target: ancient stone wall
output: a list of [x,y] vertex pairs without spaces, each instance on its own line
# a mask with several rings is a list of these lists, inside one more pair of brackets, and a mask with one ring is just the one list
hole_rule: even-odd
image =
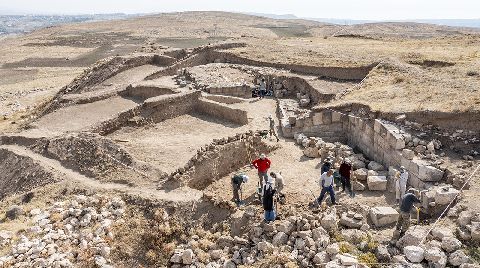
[[203,97],[206,98],[206,99],[221,103],[230,104],[240,103],[244,101],[243,99],[229,96],[217,95],[208,95]]
[[[419,188],[428,188],[435,182],[442,180],[444,175],[443,171],[433,166],[428,162],[424,160],[409,156],[402,150],[405,148],[405,138],[410,135],[401,130],[393,124],[376,119],[366,119],[342,113],[327,109],[323,110],[317,111],[302,115],[294,119],[285,117],[281,118],[281,125],[284,135],[291,138],[296,133],[303,133],[308,136],[315,136],[320,137],[328,141],[345,141],[351,146],[359,150],[369,158],[387,167],[391,166],[397,168],[403,165],[409,173],[409,185]],[[285,112],[280,111],[281,117]]]
[[231,108],[223,104],[208,100],[204,99],[200,99],[195,108],[197,112],[215,117],[224,119],[241,125],[248,124],[247,112],[243,110]]
[[168,88],[163,88],[154,86],[134,85],[129,85],[126,89],[120,92],[119,91],[119,95],[136,99],[146,100],[146,99],[162,95],[172,94],[177,93],[173,90]]
[[251,87],[244,85],[246,86],[240,86],[224,87],[220,88],[210,87],[207,88],[206,91],[212,94],[219,94],[237,97],[247,98],[251,98],[252,94],[252,88],[249,88]]

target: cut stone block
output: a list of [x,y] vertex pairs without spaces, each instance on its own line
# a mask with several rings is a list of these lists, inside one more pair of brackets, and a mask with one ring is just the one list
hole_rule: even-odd
[[368,176],[367,181],[367,183],[369,190],[374,191],[385,191],[387,188],[387,181],[386,176]]
[[435,203],[439,205],[446,205],[450,203],[457,195],[459,192],[460,191],[452,187],[444,186],[445,187],[440,187],[436,190],[435,197]]
[[431,166],[419,165],[419,171],[418,175],[421,180],[424,181],[429,182],[434,181],[438,181],[442,180],[444,173],[443,171]]
[[379,227],[392,224],[396,222],[398,220],[399,214],[396,210],[391,207],[374,207],[370,209],[370,216],[375,226]]

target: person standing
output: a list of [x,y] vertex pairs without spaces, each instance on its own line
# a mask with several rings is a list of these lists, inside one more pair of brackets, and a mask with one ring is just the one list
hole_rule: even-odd
[[233,192],[233,197],[234,201],[237,205],[241,205],[243,202],[243,200],[241,200],[240,194],[242,186],[243,183],[247,183],[248,179],[248,176],[244,174],[237,174],[233,176],[231,180],[232,184]]
[[419,208],[414,205],[415,203],[419,203],[421,202],[414,193],[416,191],[411,187],[401,200],[400,210],[400,214],[397,222],[393,236],[393,239],[397,241],[403,236],[410,226],[410,212],[414,206],[418,212]]
[[320,179],[320,183],[319,183],[321,187],[322,188],[321,193],[318,199],[319,206],[322,202],[326,193],[328,192],[329,193],[332,205],[336,205],[335,199],[334,184],[333,169],[332,171],[331,169],[321,175]]
[[262,200],[264,211],[264,218],[265,222],[270,222],[275,220],[276,219],[276,215],[274,201],[274,197],[276,190],[275,190],[273,182],[273,178],[269,177],[267,181],[263,187],[263,196]]
[[269,121],[269,131],[270,137],[271,139],[272,135],[277,139],[277,142],[279,142],[279,138],[275,130],[275,122],[272,116],[273,115],[269,115],[268,119]]
[[283,190],[285,185],[284,183],[284,179],[280,172],[270,172],[270,176],[275,180],[275,188],[277,193],[282,197],[283,195]]
[[264,78],[262,78],[260,82],[259,89],[260,97],[258,98],[262,99],[265,96],[266,92],[266,83]]
[[260,186],[262,186],[267,182],[268,178],[268,169],[270,168],[271,164],[271,163],[270,159],[267,158],[265,154],[262,153],[260,156],[261,157],[257,159],[252,162],[253,167],[254,167],[258,170],[258,174],[260,182]]
[[341,177],[342,191],[345,192],[346,188],[351,197],[353,197],[353,195],[351,183],[351,174],[352,166],[350,162],[350,160],[345,158],[341,165],[340,164],[339,172]]
[[408,181],[408,177],[409,175],[404,166],[401,166],[400,169],[400,173],[397,177],[395,184],[396,196],[397,203],[399,204],[400,202],[403,198],[405,194],[406,188]]

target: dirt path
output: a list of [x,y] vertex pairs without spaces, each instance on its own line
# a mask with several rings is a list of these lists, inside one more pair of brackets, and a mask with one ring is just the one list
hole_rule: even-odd
[[179,188],[171,191],[159,190],[156,189],[156,185],[152,185],[151,187],[131,187],[126,185],[113,183],[103,183],[66,168],[58,161],[43,156],[23,147],[14,145],[1,145],[0,148],[8,150],[16,154],[31,158],[32,159],[40,164],[45,168],[64,177],[66,181],[71,181],[79,183],[87,187],[105,191],[112,191],[134,195],[137,195],[144,198],[154,199],[172,202],[188,202],[197,201],[201,198],[202,194],[200,191],[189,188]]

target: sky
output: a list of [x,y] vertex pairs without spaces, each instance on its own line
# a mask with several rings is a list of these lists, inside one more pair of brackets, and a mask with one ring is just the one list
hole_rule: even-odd
[[32,0],[0,0],[0,14],[82,14],[105,13],[151,13],[185,11],[203,11],[207,10],[241,12],[248,12],[278,14],[293,14],[299,17],[316,18],[383,20],[434,19],[480,19],[480,0],[287,0],[159,0]]

